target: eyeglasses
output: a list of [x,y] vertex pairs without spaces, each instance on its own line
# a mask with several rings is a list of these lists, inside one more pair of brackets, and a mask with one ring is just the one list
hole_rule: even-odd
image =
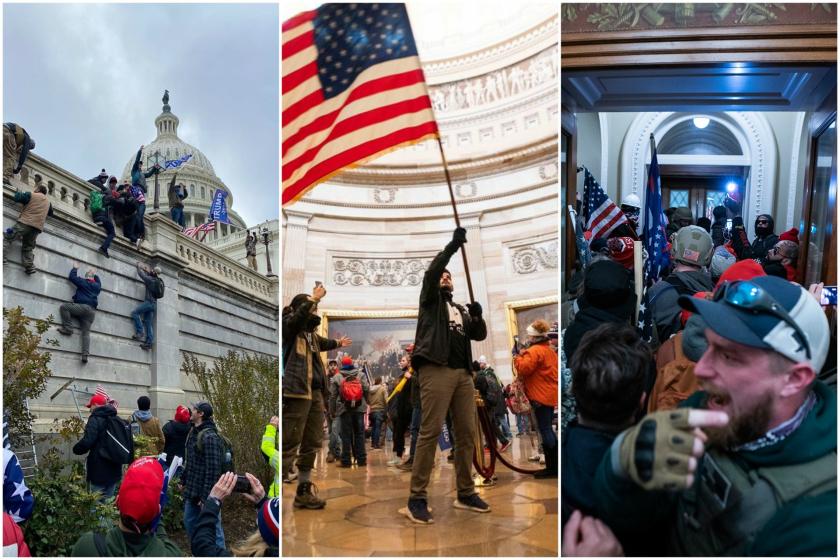
[[725,282],[714,294],[713,301],[723,301],[735,307],[753,312],[754,314],[765,313],[772,315],[782,320],[794,330],[805,349],[807,357],[811,360],[811,350],[806,337],[804,333],[784,308],[778,303],[776,299],[765,290],[753,282],[746,281]]

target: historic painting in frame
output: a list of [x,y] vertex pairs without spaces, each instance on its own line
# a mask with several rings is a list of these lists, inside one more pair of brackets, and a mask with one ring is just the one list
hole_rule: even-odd
[[528,340],[526,329],[529,324],[538,319],[544,319],[551,325],[558,320],[558,300],[557,295],[538,298],[507,302],[505,308],[507,313],[509,340],[510,346],[513,346],[515,334],[519,338],[521,344]]

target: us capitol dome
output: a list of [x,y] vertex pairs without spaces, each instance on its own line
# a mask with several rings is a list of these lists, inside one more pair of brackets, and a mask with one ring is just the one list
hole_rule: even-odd
[[[234,197],[231,191],[216,174],[210,161],[202,151],[179,138],[177,133],[179,118],[171,112],[167,92],[161,114],[157,116],[154,122],[157,130],[157,136],[152,142],[144,146],[142,154],[143,168],[147,172],[154,164],[154,154],[159,151],[161,160],[175,160],[187,154],[193,154],[189,160],[176,169],[171,169],[161,172],[158,179],[160,191],[159,195],[160,211],[169,214],[167,191],[173,174],[178,173],[177,182],[186,185],[190,195],[184,200],[184,214],[187,228],[206,222],[215,189],[222,189],[228,193],[226,200],[230,225],[219,223],[216,229],[207,236],[206,241],[220,240],[232,234],[246,229],[245,221],[233,210]],[[147,213],[152,211],[154,196],[154,176],[147,178]],[[123,169],[122,178],[129,179],[136,155],[134,151]]]

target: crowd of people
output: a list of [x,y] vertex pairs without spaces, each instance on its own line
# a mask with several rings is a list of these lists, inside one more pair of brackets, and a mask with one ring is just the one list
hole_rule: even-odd
[[[415,340],[397,360],[401,374],[389,380],[381,375],[370,376],[348,355],[340,355],[325,366],[319,353],[351,346],[350,338],[328,339],[316,333],[321,320],[316,311],[327,290],[319,282],[311,294],[297,294],[282,312],[283,462],[283,481],[299,480],[293,506],[318,510],[326,505],[311,480],[315,459],[324,441],[324,424],[328,427],[327,463],[336,463],[336,468],[367,468],[369,453],[383,449],[388,431],[392,434],[394,459],[388,465],[411,473],[406,507],[400,510],[411,522],[427,525],[434,521],[428,502],[428,491],[441,432],[446,428],[452,445],[448,460],[454,464],[457,492],[453,507],[480,513],[490,513],[491,507],[478,495],[473,478],[473,460],[476,431],[476,388],[493,425],[500,452],[506,452],[513,437],[507,417],[507,402],[515,398],[530,402],[542,443],[546,468],[534,475],[540,478],[557,478],[557,442],[553,421],[558,399],[557,328],[540,319],[528,326],[529,343],[513,348],[512,365],[518,373],[514,389],[504,387],[483,355],[474,361],[470,341],[483,341],[488,334],[481,305],[476,301],[463,306],[453,301],[454,282],[446,267],[450,259],[466,242],[466,231],[458,227],[446,247],[433,259],[425,273],[420,295]],[[365,414],[370,432],[370,449],[366,446]],[[532,428],[521,424],[518,436]],[[410,442],[406,456],[406,438],[410,433]]]
[[564,554],[576,556],[660,555],[699,556],[836,556],[836,363],[829,349],[834,337],[821,299],[823,284],[805,287],[797,283],[798,233],[795,228],[776,236],[773,216],[760,213],[754,223],[755,238],[750,242],[737,204],[732,201],[713,209],[712,217],[695,221],[689,208],[667,209],[667,248],[672,265],[649,287],[638,308],[632,247],[640,206],[637,197],[621,205],[629,224],[604,239],[588,239],[591,261],[577,276],[562,335],[561,503]]
[[[85,470],[89,491],[96,494],[99,503],[115,505],[120,515],[116,525],[81,534],[72,551],[72,556],[183,556],[182,550],[169,539],[161,522],[163,510],[167,505],[170,479],[178,484],[184,499],[183,523],[193,556],[277,556],[279,548],[279,507],[277,472],[267,496],[260,479],[249,473],[239,476],[233,473],[232,445],[216,425],[211,404],[205,401],[194,403],[190,408],[178,406],[173,418],[163,426],[151,412],[151,401],[147,395],[137,399],[137,408],[126,420],[119,416],[116,403],[101,386],[86,405],[91,411],[82,438],[72,447],[73,454],[86,455]],[[29,492],[15,454],[4,436],[4,556],[10,556],[8,547],[13,545],[17,556],[29,555],[19,526],[32,516],[38,497]],[[233,492],[238,493],[256,506],[256,530],[238,546],[227,547],[221,520],[221,502]],[[279,420],[276,415],[269,420],[259,448],[276,472],[279,457],[277,437]],[[134,442],[139,434],[151,438],[156,455],[138,456]]]

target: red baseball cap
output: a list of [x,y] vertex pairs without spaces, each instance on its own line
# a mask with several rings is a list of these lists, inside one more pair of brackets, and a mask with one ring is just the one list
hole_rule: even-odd
[[107,400],[104,395],[98,394],[94,394],[86,405],[87,409],[96,406],[102,406],[107,404]]
[[189,423],[191,416],[190,410],[182,405],[179,405],[176,410],[174,418],[177,422],[182,423]]
[[142,525],[151,523],[160,512],[160,499],[164,481],[164,474],[163,469],[156,457],[143,457],[133,462],[127,469],[117,497],[116,503],[121,515],[129,517]]

